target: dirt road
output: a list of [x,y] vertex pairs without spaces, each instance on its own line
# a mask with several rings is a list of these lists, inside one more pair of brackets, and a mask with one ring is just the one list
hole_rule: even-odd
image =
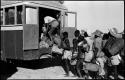
[[23,68],[19,67],[17,67],[18,71],[10,77],[7,79],[77,79],[77,77],[74,77],[72,73],[70,71],[70,76],[69,77],[65,77],[65,73],[62,67],[60,66],[55,67],[57,66],[53,67],[52,67],[41,69],[35,69],[37,70]]

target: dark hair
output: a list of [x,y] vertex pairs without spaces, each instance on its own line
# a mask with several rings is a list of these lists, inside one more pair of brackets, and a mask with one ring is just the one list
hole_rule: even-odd
[[84,32],[84,37],[88,37],[88,33],[86,32]]
[[104,34],[102,39],[105,40],[107,40],[109,38],[109,34],[107,33]]
[[68,32],[63,32],[63,34],[64,38],[68,38]]
[[80,35],[80,31],[78,30],[77,29],[74,33],[75,37],[78,37]]
[[84,36],[82,36],[80,35],[78,39],[78,42],[80,42],[84,40]]

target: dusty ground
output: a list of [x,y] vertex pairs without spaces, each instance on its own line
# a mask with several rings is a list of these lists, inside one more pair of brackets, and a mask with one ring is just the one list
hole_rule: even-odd
[[65,75],[65,73],[62,67],[60,66],[56,66],[58,67],[52,67],[41,69],[37,69],[35,70],[29,69],[18,67],[17,66],[18,71],[10,77],[7,79],[77,79],[77,77],[74,77],[72,73],[70,71],[70,76],[69,77],[65,77],[64,73]]
[[[19,63],[15,65],[11,64],[1,61],[0,62],[1,67],[0,70],[0,74],[3,74],[1,75],[0,76],[0,80],[13,79],[78,79],[78,77],[73,77],[75,76],[71,73],[73,72],[70,72],[70,76],[68,77],[65,76],[65,72],[61,65],[61,61],[59,57],[58,59],[49,59],[35,60],[25,61],[17,62]],[[120,73],[123,77],[124,73],[124,65],[122,69],[120,65],[118,68],[118,70],[119,70],[121,71],[117,73]],[[125,78],[120,78],[123,79]],[[121,72],[122,70],[122,74]]]

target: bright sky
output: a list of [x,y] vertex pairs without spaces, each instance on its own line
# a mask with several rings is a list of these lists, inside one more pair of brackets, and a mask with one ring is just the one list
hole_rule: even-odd
[[77,28],[79,29],[83,29],[89,31],[87,32],[92,32],[96,30],[97,29],[98,29],[104,32],[107,32],[109,28],[116,27],[118,29],[118,33],[119,32],[123,31],[124,27],[124,2],[122,1],[65,1],[64,4],[68,9],[69,11],[73,11],[77,12]]

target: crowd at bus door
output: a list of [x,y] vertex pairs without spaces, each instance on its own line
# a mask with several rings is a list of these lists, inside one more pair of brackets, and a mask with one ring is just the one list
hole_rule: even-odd
[[[82,35],[79,30],[76,30],[74,33],[75,38],[74,38],[72,42],[73,44],[73,48],[70,47],[70,45],[68,37],[68,32],[63,32],[60,37],[57,26],[59,25],[59,23],[56,19],[49,16],[48,16],[44,18],[45,22],[45,23],[42,29],[43,31],[43,33],[41,35],[41,40],[46,42],[41,42],[40,45],[42,47],[44,43],[44,47],[52,47],[52,52],[55,53],[56,57],[61,56],[61,58],[63,62],[62,66],[66,67],[65,68],[66,76],[69,76],[70,66],[72,66],[74,75],[80,77],[78,78],[83,78],[83,77],[88,79],[95,78],[107,78],[107,76],[112,75],[107,71],[109,67],[118,66],[121,62],[123,57],[120,52],[120,51],[125,49],[123,49],[124,41],[123,43],[124,33],[114,33],[116,32],[116,28],[109,30],[109,33],[104,33],[98,30],[95,31],[92,35],[88,35],[86,31]],[[107,52],[104,51],[109,50],[113,52],[109,52],[108,55],[110,54],[112,56],[107,56]],[[113,39],[115,42],[111,44],[109,42],[110,39]],[[95,73],[94,76],[89,76],[91,75],[90,71],[91,72]],[[116,72],[112,72],[116,75],[113,77],[118,78],[115,76],[118,76]],[[112,51],[116,48],[118,53]],[[116,46],[118,41],[120,41],[119,46]],[[48,32],[48,27],[50,27],[49,31]],[[49,39],[49,41],[46,40]],[[117,69],[115,68],[114,68],[115,70]],[[115,47],[113,46],[114,45],[115,45]],[[109,64],[110,62],[110,66]],[[107,50],[104,50],[105,49]]]

